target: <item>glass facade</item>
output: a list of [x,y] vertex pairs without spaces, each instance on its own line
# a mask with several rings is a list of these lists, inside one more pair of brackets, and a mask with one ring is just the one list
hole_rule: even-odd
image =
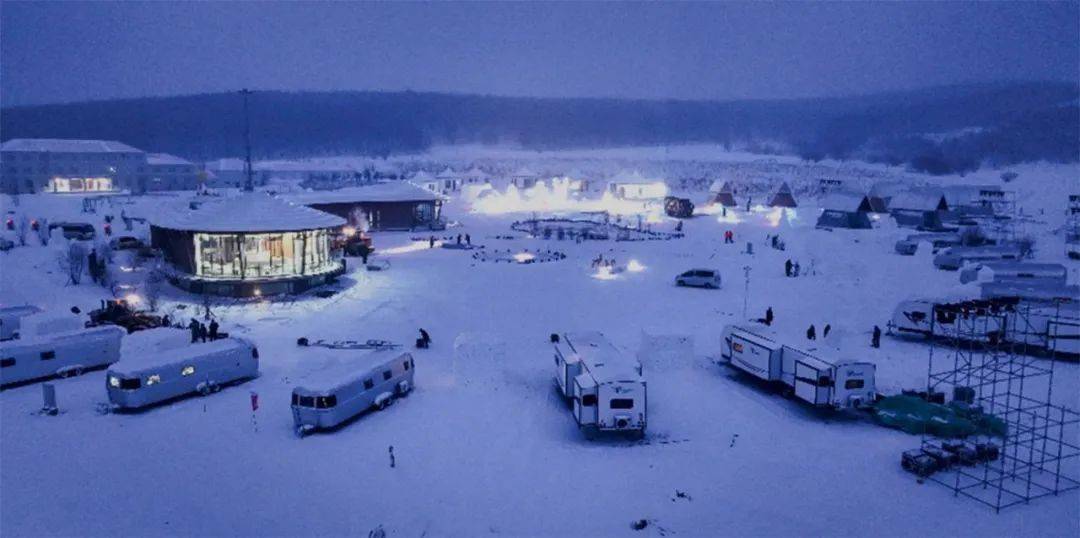
[[75,177],[54,177],[50,179],[46,188],[46,192],[62,193],[96,192],[113,191],[113,186],[112,179],[107,177],[87,177],[83,178]]
[[272,278],[318,274],[335,268],[338,264],[330,249],[331,230],[320,229],[296,232],[239,234],[235,233],[194,233],[195,257],[197,261],[196,276],[207,278],[237,279],[242,278]]

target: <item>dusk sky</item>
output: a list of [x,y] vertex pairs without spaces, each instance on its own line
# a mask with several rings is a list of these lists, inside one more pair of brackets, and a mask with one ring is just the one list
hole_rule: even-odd
[[833,96],[991,80],[1079,80],[1080,6],[1077,2],[753,4],[523,4],[519,3],[429,4],[206,3],[134,2],[58,3],[7,1],[0,6],[0,86],[3,105],[12,105],[225,91],[241,88],[296,90],[406,90],[553,97],[599,96],[696,99],[773,98]]

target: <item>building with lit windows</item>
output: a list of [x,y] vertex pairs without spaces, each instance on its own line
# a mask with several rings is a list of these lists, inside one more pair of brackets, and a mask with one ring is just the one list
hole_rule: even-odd
[[140,191],[187,190],[196,190],[203,181],[203,174],[194,163],[182,158],[173,155],[162,153],[151,153],[146,155],[147,163],[146,179],[140,187]]
[[143,151],[117,141],[49,139],[12,139],[0,144],[0,190],[9,194],[46,192],[53,193],[106,193],[125,189],[137,192],[141,183],[147,179],[148,168],[146,155]]
[[163,213],[158,219],[151,219],[151,242],[163,255],[170,281],[178,287],[196,293],[241,297],[297,293],[333,280],[346,270],[340,250],[335,249],[335,238],[346,224],[345,219],[261,193],[246,194],[207,202],[193,202],[187,208]]

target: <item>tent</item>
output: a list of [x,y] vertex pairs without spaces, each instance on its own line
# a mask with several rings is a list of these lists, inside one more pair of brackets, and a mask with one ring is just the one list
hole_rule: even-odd
[[736,207],[737,205],[730,182],[725,182],[714,196],[712,202],[720,204],[725,207]]
[[791,189],[785,181],[773,195],[769,203],[769,207],[777,207],[796,208],[797,204],[793,196]]
[[889,211],[899,226],[912,227],[927,230],[938,230],[943,228],[941,219],[942,215],[949,210],[949,206],[944,195],[939,191],[914,191],[893,196],[889,201]]

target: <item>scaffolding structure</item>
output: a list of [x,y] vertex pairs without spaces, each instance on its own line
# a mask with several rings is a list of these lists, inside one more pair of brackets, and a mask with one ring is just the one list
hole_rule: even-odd
[[951,326],[938,329],[947,337],[930,345],[926,397],[942,402],[949,395],[954,409],[971,411],[973,416],[991,417],[1004,430],[991,433],[984,429],[961,440],[945,440],[928,435],[922,436],[920,448],[924,454],[947,457],[942,469],[925,478],[952,489],[955,495],[971,498],[999,512],[1005,508],[1080,488],[1080,412],[1053,403],[1056,340],[1046,335],[1048,347],[1038,358],[1025,349],[1040,330],[1032,324],[1031,307],[1012,299],[994,299],[934,305],[932,323]]

